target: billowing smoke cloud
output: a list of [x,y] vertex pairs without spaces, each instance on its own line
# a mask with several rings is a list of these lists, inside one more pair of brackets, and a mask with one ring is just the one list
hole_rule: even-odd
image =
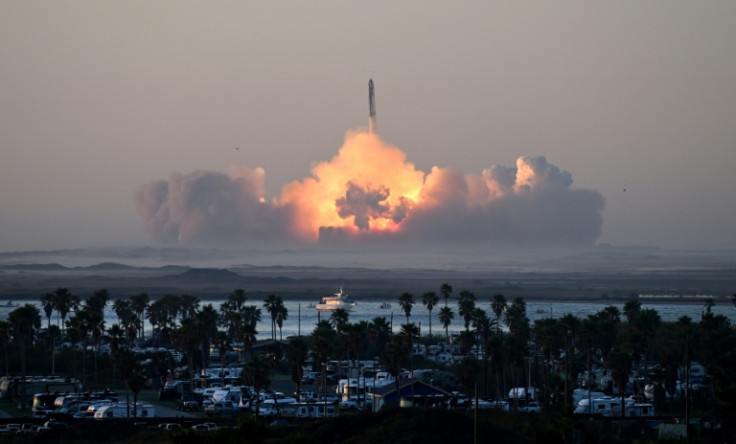
[[196,171],[188,174],[174,173],[168,181],[155,181],[141,187],[135,194],[136,207],[148,231],[156,241],[171,243],[195,243],[199,242],[216,243],[239,241],[257,242],[282,239],[289,234],[289,222],[293,217],[289,207],[266,202],[263,196],[265,171],[260,168],[253,170],[232,167],[228,175],[216,172]]
[[515,167],[491,166],[480,173],[464,175],[451,169],[435,167],[428,173],[417,170],[402,151],[381,141],[376,135],[360,132],[347,134],[344,145],[334,157],[315,166],[310,177],[285,185],[279,198],[268,202],[264,196],[264,170],[232,169],[229,174],[197,171],[186,175],[176,173],[167,181],[158,181],[142,186],[136,194],[137,209],[155,240],[180,243],[273,241],[334,242],[385,239],[397,241],[424,243],[451,241],[455,242],[565,245],[593,243],[601,234],[603,199],[597,191],[571,188],[573,181],[570,173],[548,163],[545,157],[519,157]]

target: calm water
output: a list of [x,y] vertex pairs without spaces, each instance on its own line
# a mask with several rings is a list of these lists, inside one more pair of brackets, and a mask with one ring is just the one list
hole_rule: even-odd
[[[558,318],[570,313],[580,318],[584,318],[599,311],[608,305],[613,305],[622,310],[624,303],[584,302],[531,302],[527,303],[527,314],[532,323],[537,319],[548,317]],[[350,312],[349,322],[370,321],[377,317],[384,317],[391,322],[394,331],[398,331],[406,319],[396,298],[360,301]],[[294,301],[284,300],[289,316],[283,326],[282,333],[284,337],[300,334],[309,335],[319,319],[317,309],[308,307],[309,303],[304,301]],[[700,303],[664,303],[648,304],[642,301],[642,308],[654,308],[664,321],[675,321],[685,314],[697,322],[704,311],[704,305]],[[412,309],[410,321],[420,325],[423,334],[428,334],[428,311],[419,301]],[[249,300],[248,303],[259,306],[262,311],[262,319],[258,327],[258,339],[267,339],[270,335],[270,317],[266,310],[262,308],[263,301]],[[736,306],[723,304],[713,306],[712,312],[727,316],[732,323],[736,322]],[[455,314],[455,318],[449,328],[450,332],[461,332],[464,328],[463,320],[457,313],[456,305],[451,300],[450,304]],[[439,310],[444,304],[442,299],[439,305],[433,310],[432,329],[433,333],[440,333],[444,331],[437,317]],[[106,327],[118,322],[110,303],[106,310]],[[7,319],[7,313],[15,308],[0,306],[0,319]],[[224,300],[202,302],[200,306],[211,303],[217,311]],[[477,305],[493,316],[489,303],[485,302]],[[35,300],[17,302],[16,305],[30,302],[40,306],[40,302]],[[321,319],[329,319],[330,312],[321,312]],[[380,308],[383,303],[391,304],[391,308]],[[41,310],[43,325],[46,321],[43,310]],[[146,330],[151,331],[151,325],[146,323]],[[56,313],[52,317],[52,322],[56,321]]]

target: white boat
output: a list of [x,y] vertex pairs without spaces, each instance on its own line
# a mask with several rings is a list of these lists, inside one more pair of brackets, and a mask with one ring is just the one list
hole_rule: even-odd
[[347,293],[344,293],[342,287],[340,287],[339,291],[329,296],[322,297],[320,303],[315,306],[318,311],[331,311],[339,309],[351,310],[357,303],[350,298]]

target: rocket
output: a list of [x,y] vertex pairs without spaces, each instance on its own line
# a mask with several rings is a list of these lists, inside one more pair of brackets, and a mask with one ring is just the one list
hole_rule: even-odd
[[375,96],[373,80],[371,78],[368,85],[369,87],[369,134],[375,134],[377,129],[376,120],[376,115]]

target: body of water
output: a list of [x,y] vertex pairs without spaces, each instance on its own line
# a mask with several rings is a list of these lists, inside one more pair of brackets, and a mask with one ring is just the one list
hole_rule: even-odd
[[[569,313],[582,319],[601,310],[610,304],[623,311],[624,302],[608,303],[600,301],[582,302],[558,301],[528,301],[527,306],[527,314],[532,324],[537,319],[550,317],[559,318]],[[399,331],[406,318],[396,298],[384,299],[359,300],[349,313],[349,322],[371,321],[377,317],[385,317],[392,325],[394,333]],[[283,323],[282,333],[284,338],[296,335],[310,335],[319,319],[328,320],[331,312],[319,312],[307,301],[283,300],[288,312],[288,319]],[[663,321],[675,321],[682,316],[689,316],[694,322],[698,322],[705,310],[704,303],[675,303],[660,302],[649,304],[642,300],[642,308],[652,308],[656,310]],[[422,335],[429,334],[429,312],[419,301],[412,308],[410,321],[420,326]],[[262,312],[262,319],[258,326],[258,339],[266,339],[270,337],[270,316],[263,306],[263,301],[249,300],[245,304],[258,306]],[[0,319],[7,319],[7,314],[18,306],[25,303],[34,303],[41,311],[43,325],[46,326],[46,319],[39,300],[16,301],[12,307],[0,305]],[[732,304],[720,304],[713,307],[711,312],[727,316],[732,323],[736,322],[736,307]],[[449,305],[453,310],[455,317],[449,328],[450,333],[464,331],[464,322],[457,312],[457,303],[451,299]],[[439,309],[444,306],[443,298],[432,311],[432,334],[445,333],[438,317]],[[110,302],[105,310],[106,328],[119,321]],[[489,317],[494,318],[489,302],[476,304],[488,313]],[[201,302],[200,307],[210,303],[218,311],[224,300]],[[146,322],[146,331],[150,332],[153,328]],[[57,316],[54,312],[52,323],[56,321]],[[383,308],[386,304],[390,304],[390,308]]]

